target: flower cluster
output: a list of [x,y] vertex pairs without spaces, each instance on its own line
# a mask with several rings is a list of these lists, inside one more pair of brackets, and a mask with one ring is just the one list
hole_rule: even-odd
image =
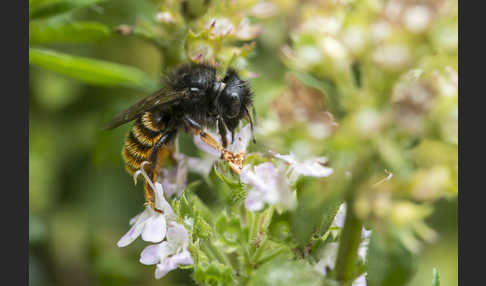
[[117,246],[122,247],[127,246],[140,236],[145,241],[159,244],[147,246],[141,253],[140,262],[147,265],[157,264],[155,274],[155,279],[160,279],[168,272],[175,269],[180,265],[190,265],[194,263],[191,254],[187,249],[189,244],[189,235],[183,225],[177,223],[175,213],[165,198],[163,186],[158,182],[152,183],[143,169],[143,163],[141,169],[135,173],[135,180],[137,175],[142,174],[145,178],[155,194],[154,207],[147,205],[144,211],[130,220],[131,229],[118,241]]

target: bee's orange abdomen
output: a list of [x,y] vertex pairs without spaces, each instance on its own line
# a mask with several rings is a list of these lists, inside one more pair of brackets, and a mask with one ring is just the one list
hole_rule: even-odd
[[162,136],[161,130],[157,130],[152,121],[152,115],[150,112],[146,112],[136,120],[132,128],[126,137],[122,151],[122,155],[125,162],[125,168],[131,175],[139,169],[140,169],[141,163],[149,160],[149,157],[157,140]]

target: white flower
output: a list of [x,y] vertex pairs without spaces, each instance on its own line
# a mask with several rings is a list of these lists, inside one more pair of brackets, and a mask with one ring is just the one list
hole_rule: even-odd
[[248,210],[253,211],[258,211],[262,209],[265,203],[272,205],[277,205],[289,209],[295,207],[295,199],[290,188],[289,182],[277,168],[270,162],[265,162],[254,167],[253,172],[250,165],[246,165],[242,170],[240,176],[241,182],[249,185],[252,187],[247,194],[245,205]]
[[175,222],[170,222],[167,234],[167,240],[159,244],[146,247],[142,252],[140,258],[141,264],[150,265],[156,264],[155,278],[159,279],[166,275],[170,271],[174,270],[180,265],[188,265],[195,264],[190,253],[187,249],[189,242],[189,235],[183,226]]
[[[155,197],[155,208],[163,212],[163,213],[156,211],[150,206],[146,206],[144,211],[131,219],[129,223],[132,227],[130,229],[116,244],[120,247],[124,247],[128,245],[141,235],[144,241],[153,242],[159,242],[163,240],[166,234],[167,228],[166,226],[167,222],[175,219],[175,215],[171,207],[165,199],[162,185],[159,183],[155,183],[155,186],[149,181],[150,186],[154,189]],[[134,174],[139,175],[139,172],[145,176],[147,175],[143,171],[138,171]]]
[[321,253],[321,258],[318,262],[318,263],[314,265],[314,270],[320,274],[324,276],[326,276],[327,272],[330,270],[334,269],[337,256],[338,252],[339,243],[337,242],[329,242],[331,243],[327,243]]
[[314,177],[327,177],[333,173],[333,169],[323,165],[327,162],[327,158],[323,157],[318,157],[305,160],[301,162],[297,161],[294,155],[292,154],[287,155],[275,154],[274,157],[281,159],[289,164],[289,176],[291,182],[295,181],[300,175]]
[[[199,135],[196,135],[193,137],[194,145],[209,155],[202,158],[198,158],[188,157],[188,165],[190,170],[205,176],[209,173],[212,166],[221,156],[221,152],[202,141]],[[252,135],[250,123],[243,127],[239,129],[241,130],[235,135],[235,140],[231,142],[231,134],[227,134],[227,141],[231,143],[227,149],[234,153],[240,153],[246,151],[247,148]],[[205,132],[215,139],[221,146],[222,143],[220,137],[211,131],[205,130]]]

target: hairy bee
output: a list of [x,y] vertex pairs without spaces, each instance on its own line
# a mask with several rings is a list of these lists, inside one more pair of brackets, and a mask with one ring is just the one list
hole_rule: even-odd
[[[152,181],[156,180],[157,172],[164,160],[172,155],[174,151],[174,141],[180,131],[189,132],[200,135],[202,140],[222,152],[223,156],[234,156],[231,152],[225,150],[228,144],[227,139],[228,130],[234,140],[234,132],[242,118],[248,119],[253,131],[253,120],[249,110],[252,105],[252,99],[253,95],[247,82],[241,79],[234,70],[229,69],[223,79],[218,79],[216,75],[216,68],[207,64],[198,64],[192,63],[183,65],[168,74],[164,81],[164,87],[153,94],[141,100],[119,114],[104,126],[105,130],[112,129],[130,121],[135,120],[134,124],[127,136],[122,150],[122,154],[127,171],[132,174],[141,168],[144,161],[149,161],[148,167],[144,169]],[[202,130],[205,128],[216,128],[221,137],[222,146],[207,133]],[[152,192],[146,182],[145,187],[145,193],[148,204],[152,204]],[[255,117],[254,108],[252,116]]]

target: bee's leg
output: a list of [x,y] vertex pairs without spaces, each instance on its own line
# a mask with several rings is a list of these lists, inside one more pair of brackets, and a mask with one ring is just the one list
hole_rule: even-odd
[[225,150],[217,140],[213,138],[210,134],[206,133],[198,123],[186,115],[185,118],[186,123],[190,128],[193,133],[200,135],[202,141],[204,142],[215,149],[221,152],[225,151]]
[[174,139],[178,132],[174,131],[165,131],[161,137],[158,140],[153,147],[153,150],[149,158],[151,165],[152,166],[156,166],[157,160],[157,155],[160,148],[164,145],[166,145]]
[[227,150],[215,139],[209,134],[203,131],[201,126],[196,122],[190,118],[186,116],[185,118],[187,123],[191,128],[194,133],[200,135],[202,141],[212,147],[221,152],[221,158],[226,161],[227,161],[230,167],[235,173],[239,174],[243,166],[243,162],[244,152],[235,154]]
[[222,143],[224,148],[227,148],[228,144],[227,139],[227,129],[223,120],[220,116],[217,121],[218,121],[218,130],[220,134],[222,141]]
[[[165,150],[168,148],[161,148],[165,145],[169,144],[174,139],[177,134],[177,131],[166,131],[158,140],[153,147],[152,151],[149,157],[150,166],[149,167],[149,178],[155,183],[160,165],[164,159],[166,157],[170,154],[171,150]],[[146,201],[155,211],[161,212],[161,210],[156,209],[154,205],[154,191],[151,187],[146,181],[144,188]]]

